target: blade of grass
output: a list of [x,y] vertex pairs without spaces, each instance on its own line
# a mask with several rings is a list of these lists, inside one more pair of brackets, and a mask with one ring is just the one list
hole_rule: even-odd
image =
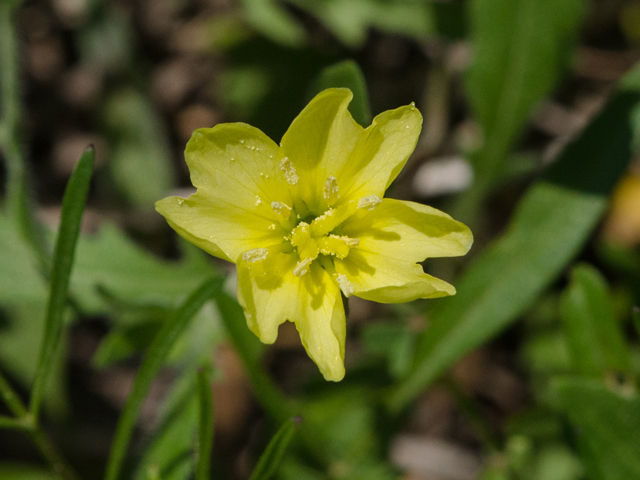
[[39,359],[32,390],[29,410],[33,417],[34,423],[37,424],[39,412],[56,351],[59,344],[63,328],[63,315],[67,300],[69,283],[81,221],[93,171],[94,161],[94,150],[91,145],[83,153],[67,185],[62,204],[61,218],[50,277],[50,293],[45,324],[45,329]]
[[302,421],[300,417],[296,417],[288,420],[276,433],[267,446],[260,458],[256,467],[251,475],[250,480],[268,480],[276,473],[277,469],[280,465],[285,452],[291,441],[299,425]]
[[640,309],[637,305],[632,308],[632,318],[634,326],[639,337],[640,337]]
[[210,366],[198,370],[199,421],[199,435],[198,452],[196,472],[196,480],[210,480],[210,464],[211,452],[213,445],[214,429],[213,406],[213,400],[211,388],[211,377]]
[[171,349],[190,321],[203,305],[208,300],[222,287],[223,277],[215,277],[205,281],[200,287],[193,292],[177,310],[173,316],[166,321],[154,339],[146,355],[143,363],[136,377],[133,388],[118,423],[107,467],[106,480],[116,480],[119,475],[126,450],[135,425],[140,408],[154,378],[164,362]]
[[27,172],[21,146],[21,127],[19,67],[17,37],[14,19],[15,10],[20,1],[9,2],[0,2],[0,111],[2,115],[0,119],[0,148],[7,170],[6,207],[7,211],[16,221],[25,240],[33,250],[43,271],[48,271],[49,257],[41,225],[37,221],[31,206],[32,200],[29,193],[27,181]]

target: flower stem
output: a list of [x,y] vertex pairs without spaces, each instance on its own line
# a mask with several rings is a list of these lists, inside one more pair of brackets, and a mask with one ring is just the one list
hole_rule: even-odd
[[4,376],[0,372],[0,395],[3,399],[11,411],[15,416],[19,418],[23,418],[27,415],[27,411],[24,405],[15,391],[11,386]]
[[0,428],[22,429],[27,431],[32,438],[34,442],[50,465],[51,469],[65,480],[79,480],[79,477],[68,464],[55,447],[49,438],[35,421],[34,417],[28,412],[24,404],[4,376],[0,372],[0,395],[16,418],[0,416]]

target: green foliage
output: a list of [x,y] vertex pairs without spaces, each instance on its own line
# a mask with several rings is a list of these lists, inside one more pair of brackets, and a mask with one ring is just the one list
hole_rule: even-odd
[[562,296],[561,310],[567,341],[573,364],[576,371],[584,375],[601,377],[607,372],[628,372],[630,368],[630,357],[619,322],[616,316],[612,300],[605,281],[601,274],[590,265],[579,265],[572,271],[572,283]]
[[185,480],[189,478],[194,470],[193,454],[199,419],[199,399],[195,372],[191,369],[186,369],[184,374],[176,382],[162,405],[158,426],[152,432],[143,454],[140,459],[134,476],[135,480],[145,480],[148,476],[149,471],[156,471],[163,480]]
[[475,173],[482,179],[494,179],[501,172],[508,153],[520,133],[533,106],[544,97],[556,83],[561,72],[566,68],[568,57],[572,50],[566,47],[572,44],[582,17],[583,0],[476,0],[472,2],[471,12],[473,49],[473,63],[469,72],[467,86],[469,97],[483,130],[483,146],[474,158]]
[[208,480],[210,477],[210,460],[214,434],[213,411],[213,400],[211,388],[211,375],[208,366],[201,368],[198,372],[198,376],[197,383],[199,404],[198,449],[198,453],[196,471],[196,480]]
[[422,38],[428,35],[436,35],[438,23],[438,7],[432,3],[419,0],[402,1],[398,0],[383,1],[375,0],[324,0],[320,1],[306,0],[288,0],[292,3],[302,8],[307,9],[320,19],[332,32],[335,36],[345,44],[353,48],[361,47],[366,39],[370,28]]
[[134,90],[123,90],[114,93],[106,102],[104,115],[106,127],[113,140],[110,165],[114,179],[126,198],[137,207],[150,209],[155,201],[167,192],[173,183],[173,174],[169,147],[159,119],[148,98]]
[[278,2],[273,0],[243,0],[242,5],[246,13],[246,19],[251,25],[267,37],[275,41],[288,46],[298,46],[305,42],[305,33],[302,27],[294,20],[290,16],[285,9],[278,5]]
[[589,478],[607,480],[640,478],[640,400],[636,394],[624,395],[610,391],[601,382],[580,378],[563,378],[555,381],[552,390],[560,409],[566,413],[575,428],[585,456],[589,459],[587,466],[589,473]]
[[[261,456],[250,480],[388,480],[413,476],[413,471],[400,473],[386,457],[399,433],[411,429],[432,436],[422,423],[432,412],[431,396],[418,397],[432,385],[455,421],[455,432],[483,462],[481,480],[611,480],[640,478],[640,401],[636,384],[640,374],[640,310],[630,308],[640,304],[640,255],[636,246],[622,246],[593,234],[610,204],[611,191],[640,145],[640,66],[624,77],[606,105],[539,178],[535,178],[543,156],[539,146],[550,132],[528,122],[538,105],[548,99],[570,110],[581,102],[571,97],[575,79],[590,85],[593,65],[585,61],[569,82],[560,83],[570,63],[587,4],[580,0],[242,0],[236,8],[202,19],[195,1],[154,2],[167,10],[129,12],[127,6],[90,1],[79,19],[69,21],[60,5],[39,34],[41,6],[0,0],[0,150],[5,182],[0,217],[0,387],[2,440],[28,434],[51,469],[0,462],[0,478],[10,480],[73,480],[78,477],[45,433],[37,414],[46,407],[46,428],[91,479],[103,465],[92,448],[104,444],[99,433],[83,446],[85,397],[66,399],[68,367],[77,379],[78,359],[69,356],[67,326],[108,328],[92,360],[102,377],[143,360],[111,446],[106,479],[175,480],[223,478],[223,469],[213,461],[213,385],[226,371],[211,370],[212,350],[222,341],[231,342],[245,370],[234,378],[256,396],[247,425],[263,413],[280,426]],[[374,110],[406,96],[432,106],[434,90],[461,94],[442,96],[440,116],[429,115],[413,161],[456,152],[469,156],[475,169],[475,184],[456,200],[479,225],[472,259],[444,267],[459,293],[451,298],[374,310],[353,302],[347,347],[347,378],[338,385],[314,379],[287,343],[268,349],[250,332],[237,299],[222,291],[222,274],[203,253],[189,245],[166,242],[160,229],[152,230],[151,205],[178,183],[176,126],[189,105],[212,110],[215,120],[251,122],[277,141],[310,94],[329,87],[349,87],[355,95],[349,109],[357,123],[368,127]],[[47,84],[61,86],[77,72],[94,75],[100,94],[78,109],[62,101],[79,122],[63,120],[64,127],[97,132],[108,142],[104,180],[99,169],[92,197],[100,224],[95,233],[80,233],[79,227],[92,172],[92,152],[85,152],[66,188],[55,250],[53,232],[46,232],[30,190],[29,170],[55,192],[60,178],[42,179],[43,162],[58,145],[32,109]],[[491,363],[496,350],[516,377],[526,405],[500,405],[491,386],[474,386],[476,370],[465,365],[434,385],[462,357],[480,347]],[[165,64],[179,58],[203,58],[213,52],[203,84],[171,107],[155,105],[153,84]],[[33,74],[43,31],[64,32],[62,71],[45,81]],[[131,442],[145,396],[161,368],[174,379],[152,425]],[[506,186],[495,199],[516,205],[485,221],[487,194],[498,184]],[[467,126],[475,120],[483,132],[477,149],[462,146]],[[423,144],[439,121],[445,132],[434,149]],[[451,40],[471,46],[471,65],[464,70],[465,50]],[[397,194],[410,197],[407,180],[399,177]],[[53,194],[39,191],[34,196],[50,207]],[[142,229],[128,216],[131,208],[146,221]],[[147,246],[182,260],[170,261],[151,253]],[[520,319],[524,320],[494,344],[490,342]],[[296,368],[278,369],[293,357]],[[30,111],[22,113],[21,99],[27,99]],[[600,41],[589,32],[589,48]],[[427,271],[444,264],[428,261]],[[255,439],[255,429],[241,434]],[[619,19],[626,33],[628,19]]]
[[324,69],[321,73],[317,83],[316,93],[328,88],[337,87],[349,88],[353,93],[353,99],[349,106],[349,110],[353,117],[358,123],[366,128],[371,124],[372,117],[369,102],[368,92],[364,76],[356,62],[347,60],[331,66]]
[[53,473],[41,469],[26,465],[6,465],[0,464],[0,478],[7,480],[60,480],[59,476]]
[[38,364],[31,392],[30,412],[37,420],[41,403],[46,387],[46,383],[53,366],[55,354],[61,338],[63,329],[63,316],[67,301],[71,271],[74,260],[76,246],[80,230],[80,225],[93,171],[95,153],[93,147],[89,147],[82,155],[69,181],[63,198],[61,218],[50,277],[50,289],[42,343]]
[[292,440],[297,428],[301,421],[301,418],[292,418],[283,425],[276,433],[267,446],[260,458],[249,480],[269,480],[276,472],[288,447]]
[[118,423],[116,434],[112,447],[106,478],[110,480],[115,480],[119,477],[122,461],[132,433],[139,410],[146,395],[153,379],[165,361],[172,347],[190,321],[207,300],[211,299],[214,294],[220,289],[222,281],[221,277],[214,277],[206,281],[190,295],[170,319],[165,322],[150,346],[142,366],[136,377],[132,392],[128,399],[125,409]]
[[[393,408],[402,408],[450,366],[452,362],[494,336],[524,313],[577,253],[605,211],[607,202],[606,195],[631,158],[634,133],[630,120],[631,114],[638,108],[640,97],[637,93],[621,92],[599,115],[547,173],[545,178],[530,188],[520,202],[504,235],[480,255],[466,271],[457,285],[458,292],[455,297],[441,300],[429,315],[433,325],[422,334],[418,342],[412,373],[395,390],[390,400]],[[591,175],[575,175],[575,171],[588,170]],[[592,147],[595,141],[599,141],[597,150]],[[584,158],[589,158],[589,162],[584,166]]]
[[162,260],[135,244],[119,229],[108,224],[103,226],[95,236],[83,236],[79,242],[77,254],[77,261],[71,280],[71,289],[83,310],[94,313],[107,312],[109,305],[103,291],[121,302],[144,305],[174,306],[177,302],[194,289],[212,273],[211,267],[204,262],[202,254],[191,247],[185,250],[185,260],[180,263]]

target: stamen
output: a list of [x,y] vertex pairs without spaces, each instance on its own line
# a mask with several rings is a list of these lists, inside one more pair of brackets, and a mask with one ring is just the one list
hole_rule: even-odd
[[343,294],[348,298],[354,294],[354,288],[352,284],[344,274],[338,274],[336,279]]
[[300,222],[297,227],[292,230],[290,241],[293,246],[297,248],[298,253],[301,259],[314,259],[318,256],[319,250],[319,246],[315,239],[310,236],[310,226],[305,222]]
[[297,185],[299,178],[297,174],[296,170],[294,166],[288,157],[284,157],[280,162],[280,166],[285,176],[286,181],[291,185]]
[[360,198],[357,205],[358,209],[366,208],[369,210],[373,210],[376,206],[382,202],[382,199],[377,195],[371,195]]
[[314,259],[309,257],[303,260],[299,261],[293,271],[294,275],[300,277],[307,273],[309,270],[309,266],[313,261]]
[[311,225],[311,232],[312,236],[317,238],[326,235],[342,223],[354,213],[356,209],[356,204],[353,202],[349,202],[335,209],[329,209],[322,215],[314,219]]
[[327,200],[330,205],[334,203],[339,197],[338,192],[338,185],[336,177],[330,176],[326,179],[323,193],[323,197]]
[[291,212],[291,207],[286,204],[282,202],[276,201],[271,202],[271,207],[274,212],[280,215],[282,215],[288,218]]
[[359,239],[355,239],[345,236],[329,235],[318,240],[318,245],[322,254],[327,255],[333,255],[343,260],[349,253],[350,249],[359,246]]
[[253,263],[267,259],[268,250],[265,248],[255,248],[242,253],[242,259],[246,262]]
[[357,238],[353,238],[346,236],[341,236],[340,239],[345,242],[348,246],[352,248],[357,248],[359,245],[360,241],[361,240]]

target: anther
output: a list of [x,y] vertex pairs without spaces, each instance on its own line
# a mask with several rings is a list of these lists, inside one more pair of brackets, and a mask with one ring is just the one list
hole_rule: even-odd
[[362,209],[365,208],[369,210],[373,210],[376,206],[382,202],[382,199],[377,195],[371,195],[360,198],[357,205],[358,209]]

